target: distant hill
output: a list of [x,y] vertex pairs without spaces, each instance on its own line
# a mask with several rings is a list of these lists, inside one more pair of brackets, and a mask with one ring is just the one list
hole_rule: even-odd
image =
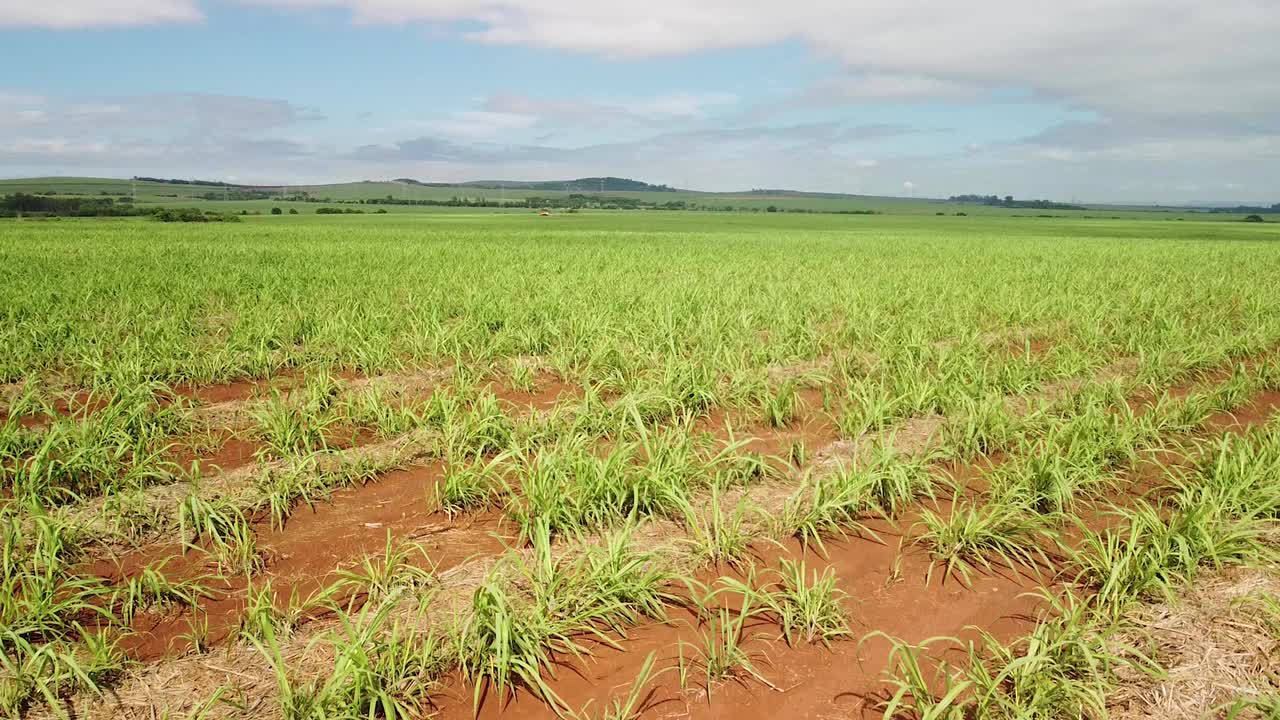
[[391,182],[424,187],[450,187],[454,185],[448,183],[439,183],[425,182],[410,178],[397,178],[391,181]]
[[[515,189],[557,192],[676,192],[675,188],[664,185],[656,185],[633,179],[609,176],[580,178],[569,180],[536,181],[485,180],[456,183],[426,182],[410,178],[396,178],[390,182],[432,188],[454,187],[484,189]],[[174,185],[252,189],[278,188],[286,186],[256,184],[252,185],[193,179],[176,179],[134,176],[133,180],[143,182]],[[369,183],[378,181],[364,181]]]
[[675,188],[664,185],[656,185],[637,180],[608,176],[610,177],[589,177],[558,181],[501,181],[487,180],[459,183],[458,186],[486,189],[515,188],[526,190],[575,192],[676,192]]
[[1042,200],[1024,200],[984,195],[958,196],[948,199],[912,198],[770,188],[753,188],[727,192],[695,191],[612,176],[550,181],[483,180],[459,183],[434,182],[409,178],[304,185],[252,183],[154,177],[112,178],[58,176],[0,179],[0,197],[20,193],[86,200],[93,198],[148,207],[202,207],[219,211],[270,211],[275,204],[290,202],[294,209],[308,209],[303,203],[379,205],[398,213],[432,207],[638,209],[765,212],[774,213],[802,212],[859,214],[876,213],[946,215],[1007,215],[1034,214],[1038,216],[1098,212],[1113,216],[1119,213],[1152,212],[1223,219],[1242,214],[1280,213],[1280,206],[1233,203],[1220,208],[1200,208],[1091,204],[1085,206]]

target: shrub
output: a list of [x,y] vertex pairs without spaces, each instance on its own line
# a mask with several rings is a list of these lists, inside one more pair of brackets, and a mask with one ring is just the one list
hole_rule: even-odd
[[273,207],[271,210],[271,214],[274,215],[282,215],[283,213],[282,209],[279,207]]
[[1262,223],[1266,221],[1261,215],[1255,214],[1250,214],[1243,219],[1244,222],[1257,223]]
[[240,218],[236,216],[210,212],[203,212],[196,208],[162,208],[152,211],[152,218],[157,221],[164,222],[239,222]]

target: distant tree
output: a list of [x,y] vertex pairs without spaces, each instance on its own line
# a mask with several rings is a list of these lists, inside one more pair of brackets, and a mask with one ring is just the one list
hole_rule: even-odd
[[774,205],[771,205],[766,208],[766,212],[773,213],[775,213],[779,211],[778,207]]
[[1243,219],[1244,222],[1257,223],[1261,223],[1265,222],[1264,218],[1260,215],[1256,214],[1250,214]]
[[152,210],[151,215],[154,220],[162,222],[178,222],[187,223],[198,222],[202,223],[209,222],[240,222],[240,217],[233,215],[227,215],[211,212],[205,212],[195,208],[161,208]]
[[271,211],[272,216],[273,215],[282,215],[283,213],[282,209],[279,207],[273,207]]
[[299,213],[297,209],[295,208],[290,208],[288,212],[291,215],[298,215]]

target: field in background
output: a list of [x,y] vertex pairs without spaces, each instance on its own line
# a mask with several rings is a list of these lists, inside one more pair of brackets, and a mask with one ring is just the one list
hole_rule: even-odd
[[[271,188],[271,192],[281,196],[301,192],[339,204],[371,199],[420,200],[447,201],[454,197],[469,200],[505,201],[523,211],[526,198],[532,197],[565,199],[571,194],[630,198],[657,202],[680,201],[702,205],[765,212],[769,207],[825,213],[868,211],[887,214],[926,215],[965,213],[969,215],[1017,217],[1052,216],[1062,218],[1239,221],[1243,214],[1216,214],[1177,208],[1133,208],[1117,206],[1098,206],[1083,210],[1047,210],[993,207],[979,204],[905,198],[795,193],[773,194],[735,193],[606,191],[602,193],[591,187],[548,190],[480,188],[466,185],[437,187],[389,181],[372,181],[340,184]],[[61,197],[136,197],[139,207],[195,207],[216,211],[269,213],[272,207],[293,208],[304,214],[313,214],[319,204],[272,199],[240,200],[205,200],[204,194],[221,195],[222,188],[115,179],[50,177],[0,181],[0,195],[15,193],[54,193]],[[391,213],[453,212],[460,208],[386,204],[375,206]]]
[[1280,233],[1274,225],[1163,220],[641,212],[538,215],[461,209],[420,215],[251,217],[234,224],[160,224],[141,219],[0,220],[0,715],[24,717],[446,718],[879,717],[1264,717],[1280,708],[1280,685],[1266,670],[1280,658],[1280,418]]

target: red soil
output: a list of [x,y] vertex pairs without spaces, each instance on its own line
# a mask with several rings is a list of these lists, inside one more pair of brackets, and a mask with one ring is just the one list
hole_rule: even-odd
[[190,444],[179,442],[168,453],[170,460],[184,470],[190,468],[193,463],[198,463],[202,472],[208,472],[214,469],[229,470],[253,462],[257,453],[262,445],[256,441],[242,437],[238,434],[224,432],[219,434],[214,450],[194,447]]
[[[427,555],[419,561],[438,571],[448,570],[477,555],[497,555],[514,539],[501,524],[501,513],[487,512],[452,520],[435,509],[434,491],[446,468],[437,462],[385,473],[377,482],[338,490],[325,501],[297,508],[282,530],[262,521],[254,525],[258,546],[267,559],[267,570],[252,583],[259,587],[270,579],[278,604],[283,605],[294,595],[304,601],[339,580],[338,570],[353,567],[366,557],[382,555],[389,536],[397,546],[407,542],[419,543]],[[216,572],[199,551],[182,555],[180,545],[169,544],[143,549],[119,559],[95,563],[93,573],[116,582],[139,573],[143,568],[168,558],[163,571],[171,580],[207,578]],[[134,623],[137,633],[123,641],[123,648],[137,659],[148,660],[187,650],[188,642],[182,636],[191,632],[191,611],[173,616],[140,618]],[[241,578],[203,582],[212,588],[214,597],[202,601],[195,614],[203,621],[207,617],[210,642],[221,642],[237,630],[243,612],[246,581]],[[518,410],[547,408],[577,393],[569,386],[542,378],[532,393],[490,387],[503,402]],[[225,469],[252,461],[258,444],[227,434],[216,454],[198,459],[203,467],[219,465]],[[244,383],[201,392],[202,398],[243,397],[256,391],[256,385]],[[366,434],[354,433],[349,444],[358,445],[375,440]],[[178,448],[179,458],[190,462],[198,452]]]
[[[748,677],[713,685],[711,699],[707,699],[696,662],[705,627],[691,612],[677,609],[667,623],[648,622],[619,639],[621,651],[599,642],[585,661],[566,656],[549,685],[571,709],[597,708],[626,696],[649,653],[656,653],[658,676],[648,687],[642,718],[775,718],[881,717],[878,705],[893,692],[884,680],[891,646],[883,637],[855,641],[875,630],[913,644],[938,637],[978,640],[978,628],[1007,643],[1027,633],[1044,606],[1034,592],[1051,577],[1033,578],[1023,570],[974,573],[971,588],[936,571],[930,583],[925,580],[929,570],[928,552],[904,541],[900,562],[895,566],[901,536],[885,523],[871,525],[887,544],[860,538],[826,541],[827,558],[790,541],[783,549],[763,551],[756,560],[775,568],[778,557],[803,558],[812,572],[832,568],[845,592],[854,640],[836,642],[830,650],[820,645],[788,647],[775,627],[758,622],[745,646],[772,687]],[[1246,430],[1270,420],[1280,408],[1280,392],[1264,392],[1234,411],[1217,414],[1206,423],[1205,434]],[[524,689],[506,698],[487,688],[477,717],[495,720],[503,718],[556,718],[556,713],[546,702]],[[443,696],[433,699],[439,719],[464,720],[473,716],[472,687],[455,675]],[[1003,461],[1000,456],[941,469],[973,493],[985,486],[984,475]],[[678,687],[680,657],[691,666],[688,689]],[[934,648],[945,655],[954,645],[945,641]],[[1100,515],[1091,519],[1100,524],[1106,520]],[[898,527],[911,527],[908,517]],[[932,659],[948,659],[931,652]],[[949,503],[939,502],[942,513]]]
[[579,387],[565,383],[548,373],[539,373],[535,381],[535,386],[532,392],[503,386],[497,383],[489,383],[485,387],[497,397],[500,402],[510,408],[521,411],[529,410],[536,411],[549,409],[561,402],[581,398],[583,393]]
[[[281,530],[263,522],[255,525],[259,548],[267,558],[267,570],[252,581],[257,588],[270,580],[279,606],[284,607],[293,595],[304,602],[340,579],[337,570],[354,568],[365,556],[381,557],[389,534],[397,546],[414,541],[424,549],[426,557],[412,556],[414,562],[443,572],[477,555],[495,555],[514,539],[504,533],[499,513],[481,513],[456,522],[431,509],[428,498],[443,471],[439,463],[390,472],[377,482],[336,491],[329,501],[297,509]],[[178,545],[151,548],[120,558],[120,572],[110,562],[95,565],[96,574],[115,580],[137,574],[147,565],[171,558],[162,568],[169,579],[195,579],[217,574],[204,554],[195,551],[183,556]],[[185,612],[176,616],[140,618],[135,624],[136,633],[121,644],[135,658],[147,660],[185,651],[189,645],[182,636],[191,631],[191,613]],[[207,617],[211,643],[219,643],[237,630],[244,607],[246,582],[242,577],[209,582],[216,596],[201,603],[197,615],[202,620]]]
[[743,451],[769,457],[788,459],[793,446],[802,445],[810,455],[840,438],[839,431],[828,414],[823,411],[822,393],[819,389],[804,388],[798,390],[799,405],[796,417],[783,428],[765,427],[758,418],[743,417],[739,414],[717,408],[695,425],[695,430],[709,433],[721,442],[728,442],[731,434],[735,441],[746,441]]
[[[1010,575],[975,575],[972,589],[950,580],[942,584],[936,572],[930,584],[925,582],[929,561],[925,552],[907,547],[895,577],[896,542],[881,525],[887,546],[865,539],[827,542],[828,558],[789,542],[783,549],[764,552],[760,560],[775,568],[778,557],[803,558],[811,570],[833,569],[845,593],[853,638],[835,642],[830,650],[820,645],[787,646],[776,627],[760,621],[748,630],[751,638],[746,644],[758,669],[774,688],[749,678],[715,684],[708,703],[696,662],[705,627],[689,611],[676,610],[668,623],[649,623],[630,631],[618,650],[599,643],[588,660],[565,658],[550,686],[573,710],[591,703],[595,708],[626,695],[647,655],[655,653],[659,672],[641,717],[758,718],[879,717],[874,705],[887,688],[882,677],[891,645],[880,637],[857,641],[875,629],[914,644],[938,635],[976,640],[978,627],[1007,642],[1028,631],[1040,602],[1028,594],[1038,586],[1034,580]],[[489,690],[484,697],[479,718],[554,719],[555,713],[545,702],[524,690],[505,700]],[[471,687],[453,677],[447,691],[435,700],[439,719],[468,720],[472,717]],[[677,669],[681,655],[692,665],[689,689],[680,690]]]
[[198,404],[213,404],[245,400],[268,395],[271,388],[290,383],[294,379],[291,375],[285,374],[262,379],[243,380],[226,383],[200,386],[180,385],[173,388],[176,395],[189,399]]
[[[282,531],[258,524],[259,547],[269,556],[267,572],[281,604],[295,591],[303,599],[337,579],[336,570],[382,552],[389,534],[395,542],[416,541],[425,547],[430,564],[443,571],[474,557],[498,554],[511,539],[502,526],[500,513],[479,513],[456,521],[432,510],[428,498],[445,469],[439,462],[389,473],[377,482],[336,492],[329,501],[298,509]],[[790,543],[780,550],[762,550],[763,560],[775,565],[778,556],[803,557],[812,569],[833,568],[845,592],[855,638],[875,629],[914,643],[938,635],[974,638],[977,626],[1006,641],[1028,630],[1039,601],[1025,594],[1039,583],[1013,574],[976,575],[972,589],[952,581],[925,583],[928,554],[908,544],[896,571],[897,539],[891,528],[879,527],[888,545],[862,539],[827,541],[828,559]],[[762,627],[747,647],[760,653],[758,667],[778,690],[753,681],[715,686],[710,705],[698,690],[680,690],[675,671],[659,677],[643,717],[699,717],[720,718],[878,716],[873,703],[886,689],[882,677],[890,647],[884,640],[839,641],[832,650],[765,640],[777,636],[777,628]],[[595,707],[626,692],[648,653],[657,652],[659,670],[676,666],[682,645],[686,659],[694,658],[701,631],[690,613],[678,609],[669,624],[652,623],[633,629],[622,642],[622,652],[600,644],[587,662],[566,658],[551,687],[575,710],[593,700]],[[800,390],[803,411],[787,428],[734,432],[735,437],[752,437],[747,450],[785,458],[794,442],[803,442],[812,453],[840,436],[822,408],[820,390]],[[124,647],[136,658],[148,660],[184,650],[191,617],[141,618]],[[234,633],[243,612],[244,579],[216,583],[218,596],[202,604],[214,642]],[[499,399],[513,408],[544,409],[580,394],[580,390],[541,375],[533,393],[489,386]],[[555,714],[543,701],[523,690],[507,702],[488,692],[480,717],[554,718]],[[1248,427],[1264,421],[1280,409],[1280,393],[1268,391],[1235,412],[1214,416],[1211,428]],[[126,577],[178,551],[177,546],[150,548],[123,559],[121,571],[99,565],[103,577]],[[455,679],[447,696],[438,699],[441,718],[471,718],[471,688]],[[229,437],[207,462],[229,467],[252,456],[256,445]],[[193,391],[205,403],[250,397],[260,385],[241,383]],[[177,557],[164,567],[172,578],[194,578],[209,572],[200,553]],[[982,488],[984,474],[999,458],[970,465],[947,469],[970,490]],[[700,423],[698,428],[726,439],[726,414],[719,410]],[[690,672],[691,686],[699,683],[699,670]]]
[[1242,406],[1230,411],[1216,414],[1207,421],[1206,426],[1212,430],[1225,431],[1243,431],[1264,424],[1275,416],[1280,407],[1280,391],[1267,390],[1260,393]]

